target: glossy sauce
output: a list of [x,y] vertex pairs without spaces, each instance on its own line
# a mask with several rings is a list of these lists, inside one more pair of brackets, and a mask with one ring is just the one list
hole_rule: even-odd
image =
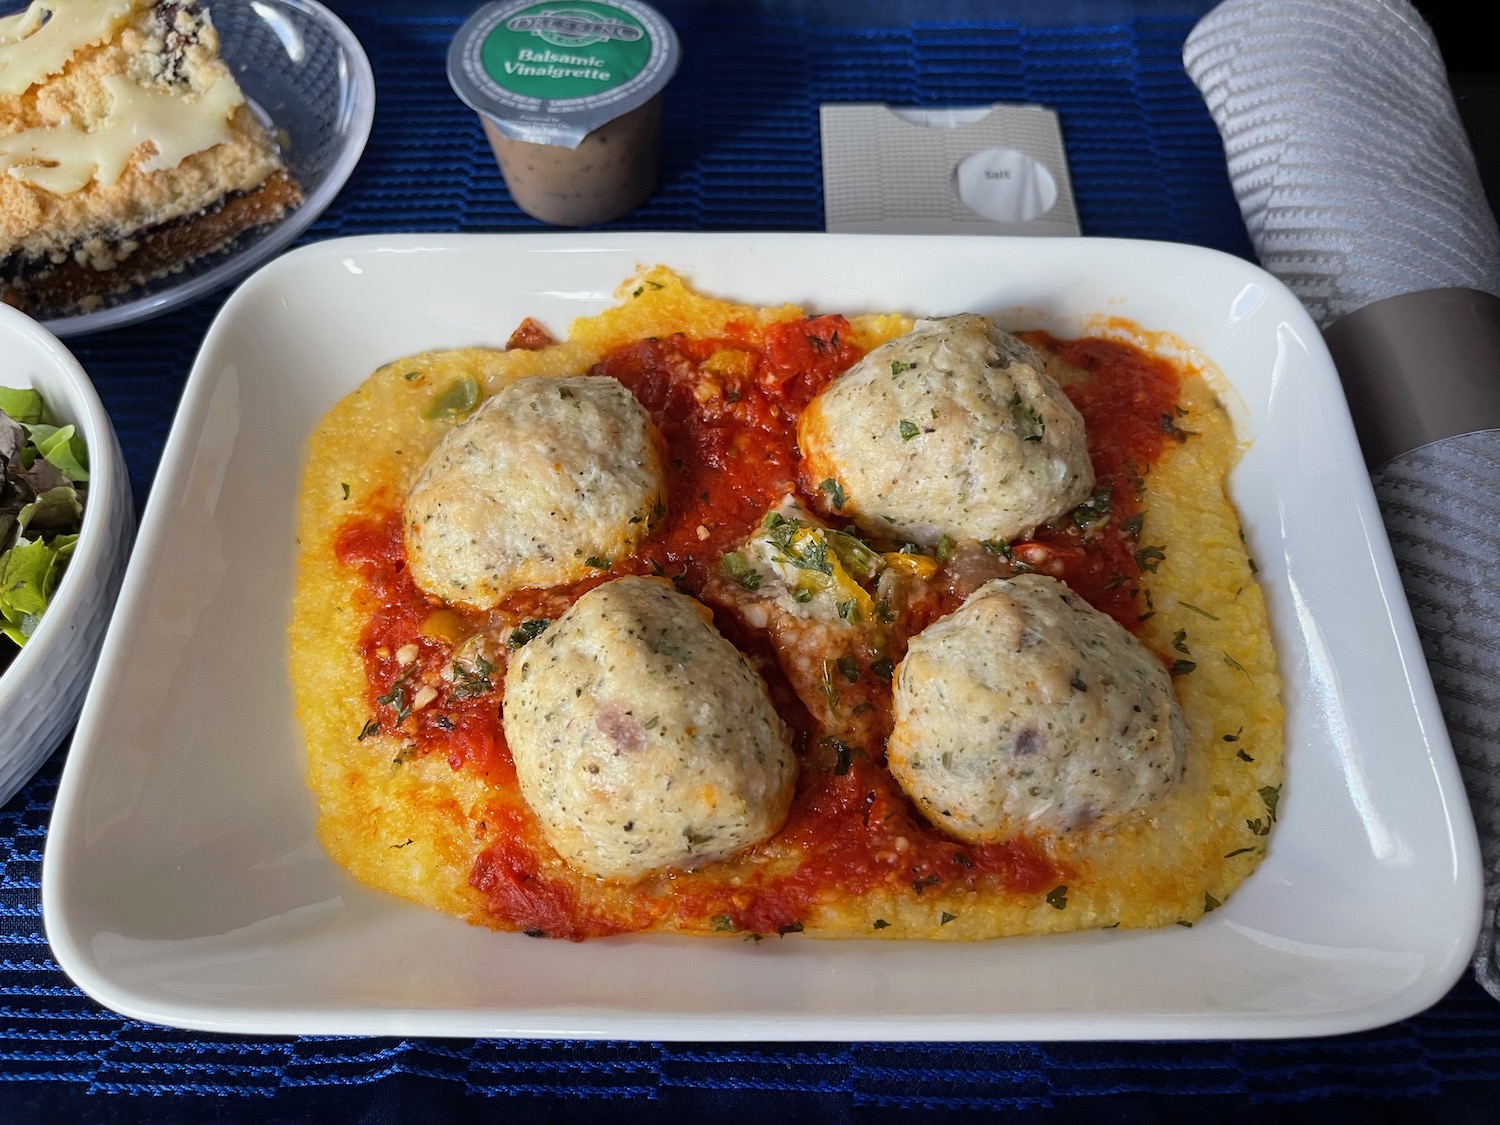
[[[362,611],[369,615],[362,643],[373,721],[406,739],[405,755],[442,754],[454,769],[475,769],[506,798],[486,820],[486,846],[469,876],[498,925],[542,936],[581,938],[650,928],[669,916],[681,928],[764,934],[796,931],[817,902],[884,889],[910,894],[993,887],[1021,894],[1044,894],[1069,876],[1041,841],[1023,838],[981,846],[958,843],[930,826],[917,814],[882,763],[891,706],[889,683],[866,656],[857,662],[858,681],[841,684],[843,704],[864,712],[865,739],[846,743],[820,730],[777,664],[773,641],[707,594],[721,554],[746,538],[783,494],[798,488],[811,508],[820,500],[798,481],[796,416],[825,385],[859,358],[843,317],[825,316],[755,330],[732,325],[723,339],[653,338],[616,349],[590,372],[620,379],[651,413],[669,445],[669,512],[635,556],[568,588],[520,592],[489,615],[446,610],[415,588],[405,567],[398,498],[388,497],[342,529],[335,547],[340,561],[363,576]],[[660,573],[714,607],[717,627],[761,669],[778,710],[793,732],[802,770],[789,820],[777,837],[733,859],[697,871],[658,875],[602,906],[582,902],[576,878],[558,877],[558,862],[521,800],[499,720],[506,646],[498,654],[488,690],[460,698],[439,675],[452,660],[453,636],[485,630],[503,637],[515,622],[555,618],[582,593],[610,577]],[[1080,520],[1068,515],[992,558],[970,544],[942,567],[893,626],[891,655],[898,660],[909,636],[953,609],[986,578],[1030,568],[1059,578],[1130,629],[1143,618],[1137,585],[1142,566],[1154,565],[1150,550],[1136,541],[1143,479],[1176,429],[1179,375],[1173,366],[1126,344],[1097,339],[1063,342],[1035,332],[1027,336],[1088,375],[1066,389],[1086,421],[1099,496]],[[424,681],[440,689],[425,707],[412,707]],[[438,611],[460,622],[434,635],[429,623]]]

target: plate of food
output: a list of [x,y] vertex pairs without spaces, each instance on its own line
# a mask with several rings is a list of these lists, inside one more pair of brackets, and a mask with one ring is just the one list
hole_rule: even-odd
[[1339,388],[1316,328],[1282,285],[1240,259],[1168,243],[846,236],[611,234],[369,237],[308,246],[264,268],[227,302],[194,365],[59,794],[42,875],[46,928],[60,964],[94,998],[135,1018],[222,1031],[745,1039],[1145,1038],[1327,1034],[1400,1019],[1441,997],[1467,963],[1479,922],[1480,878],[1473,826]]
[[287,247],[319,216],[342,188],[363,151],[373,121],[374,86],[371,68],[357,39],[340,20],[315,0],[225,0],[203,5],[159,0],[38,0],[0,20],[0,210],[0,298],[41,320],[63,337],[115,328],[165,313],[234,281]]

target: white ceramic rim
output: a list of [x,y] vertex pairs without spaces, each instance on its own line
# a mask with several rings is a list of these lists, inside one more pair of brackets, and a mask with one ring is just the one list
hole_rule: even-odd
[[[780,1015],[752,1012],[603,1008],[502,1008],[399,1006],[308,1001],[267,1008],[221,1000],[206,1002],[160,986],[117,980],[94,959],[92,945],[113,935],[84,929],[69,914],[66,870],[77,864],[83,784],[72,785],[88,757],[103,750],[108,718],[92,694],[79,729],[87,732],[64,777],[42,877],[47,929],[59,964],[92,996],[131,1017],[212,1031],[271,1034],[519,1035],[529,1037],[715,1039],[922,1039],[1257,1038],[1357,1031],[1403,1018],[1438,1000],[1464,971],[1478,926],[1482,886],[1478,847],[1464,792],[1372,493],[1364,477],[1349,417],[1319,333],[1282,284],[1249,263],[1199,248],[1169,244],[1075,239],[1068,248],[1110,242],[1139,256],[1146,269],[1204,264],[1263,288],[1287,308],[1285,322],[1305,337],[1319,386],[1334,398],[1320,439],[1347,465],[1347,495],[1339,497],[1371,537],[1369,563],[1378,577],[1379,592],[1423,739],[1420,757],[1435,781],[1437,805],[1425,808],[1426,827],[1446,841],[1436,876],[1445,889],[1442,916],[1420,918],[1413,925],[1443,938],[1416,981],[1350,1007],[1317,1011],[1111,1010],[1094,1013],[977,1011],[914,1014],[898,1018],[823,1012]],[[199,416],[216,374],[210,371],[209,351],[260,290],[284,295],[287,277],[319,262],[332,262],[357,275],[356,256],[386,254],[397,261],[415,253],[437,261],[443,253],[495,247],[495,255],[605,253],[615,259],[672,261],[688,249],[707,260],[818,240],[818,249],[879,241],[898,250],[928,251],[944,240],[855,235],[700,235],[621,232],[583,235],[395,235],[340,239],[303,248],[257,274],[219,315],[194,369],[152,493],[138,551],[121,595],[127,611],[117,616],[103,650],[106,665],[129,653],[126,632],[142,612],[148,572],[171,529],[176,490],[187,480],[197,453]],[[1168,951],[1198,947],[1173,945],[1175,931],[1169,928],[1122,935],[1120,941],[1162,940]],[[1006,941],[1066,943],[1078,934]],[[671,957],[690,962],[695,949],[675,944]],[[1265,885],[1271,874],[1268,866],[1245,885]],[[986,245],[1029,244],[1038,240],[993,239]],[[496,957],[506,957],[505,940],[517,935],[498,935]],[[504,258],[512,273],[525,262]],[[1318,819],[1316,811],[1303,813],[1302,822]],[[954,247],[973,240],[948,239]]]

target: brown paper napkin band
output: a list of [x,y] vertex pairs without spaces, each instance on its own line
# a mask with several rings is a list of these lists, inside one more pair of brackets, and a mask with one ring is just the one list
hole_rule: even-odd
[[1325,338],[1341,378],[1368,467],[1375,470],[1404,453],[1446,438],[1500,427],[1500,298],[1472,288],[1446,288],[1404,294],[1380,300],[1339,319],[1325,330]]

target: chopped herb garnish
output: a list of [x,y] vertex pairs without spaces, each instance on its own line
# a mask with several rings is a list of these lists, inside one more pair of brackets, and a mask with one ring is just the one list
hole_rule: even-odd
[[509,637],[509,645],[511,649],[519,649],[542,634],[551,624],[551,619],[533,619],[525,622],[512,631]]
[[1230,667],[1247,675],[1248,674],[1241,664],[1226,652],[1222,654],[1224,662]]
[[784,561],[797,568],[832,576],[833,567],[829,557],[829,546],[826,534],[822,529],[814,528],[800,520],[789,520],[772,511],[767,516],[763,526],[767,539],[777,550]]
[[1144,589],[1142,593],[1148,610],[1137,618],[1139,622],[1143,622],[1155,615],[1154,604],[1150,589]]
[[878,930],[890,927],[890,923],[883,919],[875,919],[872,924],[872,928]]
[[986,552],[1010,561],[1013,557],[1009,543],[1003,539],[985,539],[980,541],[981,546]]
[[1170,668],[1170,674],[1173,676],[1187,675],[1194,671],[1197,665],[1193,661],[1181,659],[1174,660]]
[[1243,731],[1243,725],[1236,732],[1222,736],[1222,740],[1229,743],[1238,742]]
[[840,693],[833,679],[832,672],[833,666],[830,662],[825,660],[823,664],[820,686],[825,702],[831,711],[837,711],[840,700]]
[[1280,785],[1261,787],[1258,792],[1270,816],[1270,820],[1274,823],[1277,819]]
[[840,483],[835,478],[827,478],[818,485],[819,489],[828,495],[830,503],[835,510],[841,510],[846,501],[846,494]]
[[1066,885],[1059,885],[1046,894],[1045,900],[1048,905],[1059,910],[1065,909],[1067,905],[1067,893],[1068,889]]
[[852,683],[858,682],[860,674],[857,662],[850,656],[846,654],[838,657],[837,664],[839,670],[848,681]]
[[883,559],[857,536],[837,530],[828,530],[826,534],[829,546],[838,560],[852,576],[858,580],[875,578],[885,566]]
[[605,557],[590,555],[585,561],[585,565],[601,571],[608,570],[611,565],[611,560]]
[[855,748],[837,738],[829,738],[825,741],[835,752],[836,757],[834,772],[837,777],[847,775],[852,765]]
[[750,565],[744,556],[738,552],[730,551],[721,556],[721,568],[724,574],[737,582],[747,590],[756,590],[761,586],[763,577],[759,571]]
[[415,757],[418,749],[414,743],[407,743],[400,749],[392,760],[393,766],[400,766]]
[[1223,904],[1212,895],[1212,894],[1205,892],[1205,898],[1204,913],[1212,912]]
[[[778,935],[783,936],[790,934],[803,932],[804,927],[800,921],[796,921],[780,926],[777,931]],[[813,337],[808,338],[813,340]]]
[[[1184,430],[1177,425],[1173,416],[1169,414],[1162,414],[1160,418],[1160,431],[1166,435],[1176,437],[1179,442],[1185,443],[1190,436],[1194,436],[1196,432]],[[1178,408],[1177,413],[1179,417],[1185,415],[1186,411]]]
[[915,437],[921,432],[919,427],[914,423],[905,419],[899,421],[898,429],[903,442],[909,441]]
[[1141,532],[1145,512],[1141,512],[1120,523],[1120,530],[1123,535],[1130,538],[1137,537]]
[[1238,749],[1235,757],[1247,762],[1253,762],[1256,760],[1243,749]]
[[711,920],[714,932],[732,932],[736,931],[737,927],[732,917],[726,914],[714,915]]
[[955,547],[955,542],[951,536],[944,534],[939,540],[935,548],[935,557],[942,563],[946,563],[952,559]]
[[1232,858],[1241,854],[1251,853],[1258,850],[1253,847],[1242,847],[1225,854],[1224,858]]
[[1079,505],[1071,512],[1071,519],[1076,526],[1086,531],[1095,529],[1106,523],[1110,517],[1112,503],[1111,492],[1107,489],[1100,489],[1093,494],[1090,499]]
[[1180,629],[1175,632],[1172,641],[1172,647],[1177,651],[1187,654],[1190,650],[1185,642],[1186,634],[1185,630]]
[[1025,441],[1041,441],[1045,432],[1045,422],[1036,412],[1034,408],[1028,407],[1022,415],[1022,419],[1034,428],[1034,432],[1026,436]]
[[905,371],[914,369],[916,365],[897,360],[891,362],[891,372],[893,376],[898,376]]
[[342,495],[345,500],[349,499],[351,493],[350,486],[346,483],[341,482]]
[[859,622],[860,616],[856,602],[852,599],[838,601],[836,607],[838,615],[841,619],[852,623]]
[[1155,573],[1159,565],[1165,558],[1164,548],[1160,546],[1147,546],[1137,550],[1134,555],[1136,563],[1141,569]]
[[955,851],[952,857],[954,862],[963,868],[970,869],[973,867],[973,863],[968,856],[961,852]]
[[378,733],[381,728],[378,718],[372,718],[366,723],[357,736],[357,741],[364,741],[366,738]]
[[891,661],[887,658],[881,658],[871,663],[871,671],[882,678],[888,681],[893,677],[894,667]]
[[940,926],[945,926],[956,919],[957,916],[945,911],[940,913]]
[[449,698],[454,699],[473,698],[493,690],[492,674],[496,671],[496,666],[485,658],[483,654],[476,653],[471,663],[455,660],[452,667],[453,687],[450,691]]
[[416,671],[417,666],[414,662],[396,679],[387,693],[376,698],[377,704],[393,707],[395,713],[395,722],[398,727],[411,713],[407,682]]
[[1210,620],[1217,621],[1221,619],[1210,612],[1190,603],[1179,601],[1178,604],[1182,607],[1200,615]]

